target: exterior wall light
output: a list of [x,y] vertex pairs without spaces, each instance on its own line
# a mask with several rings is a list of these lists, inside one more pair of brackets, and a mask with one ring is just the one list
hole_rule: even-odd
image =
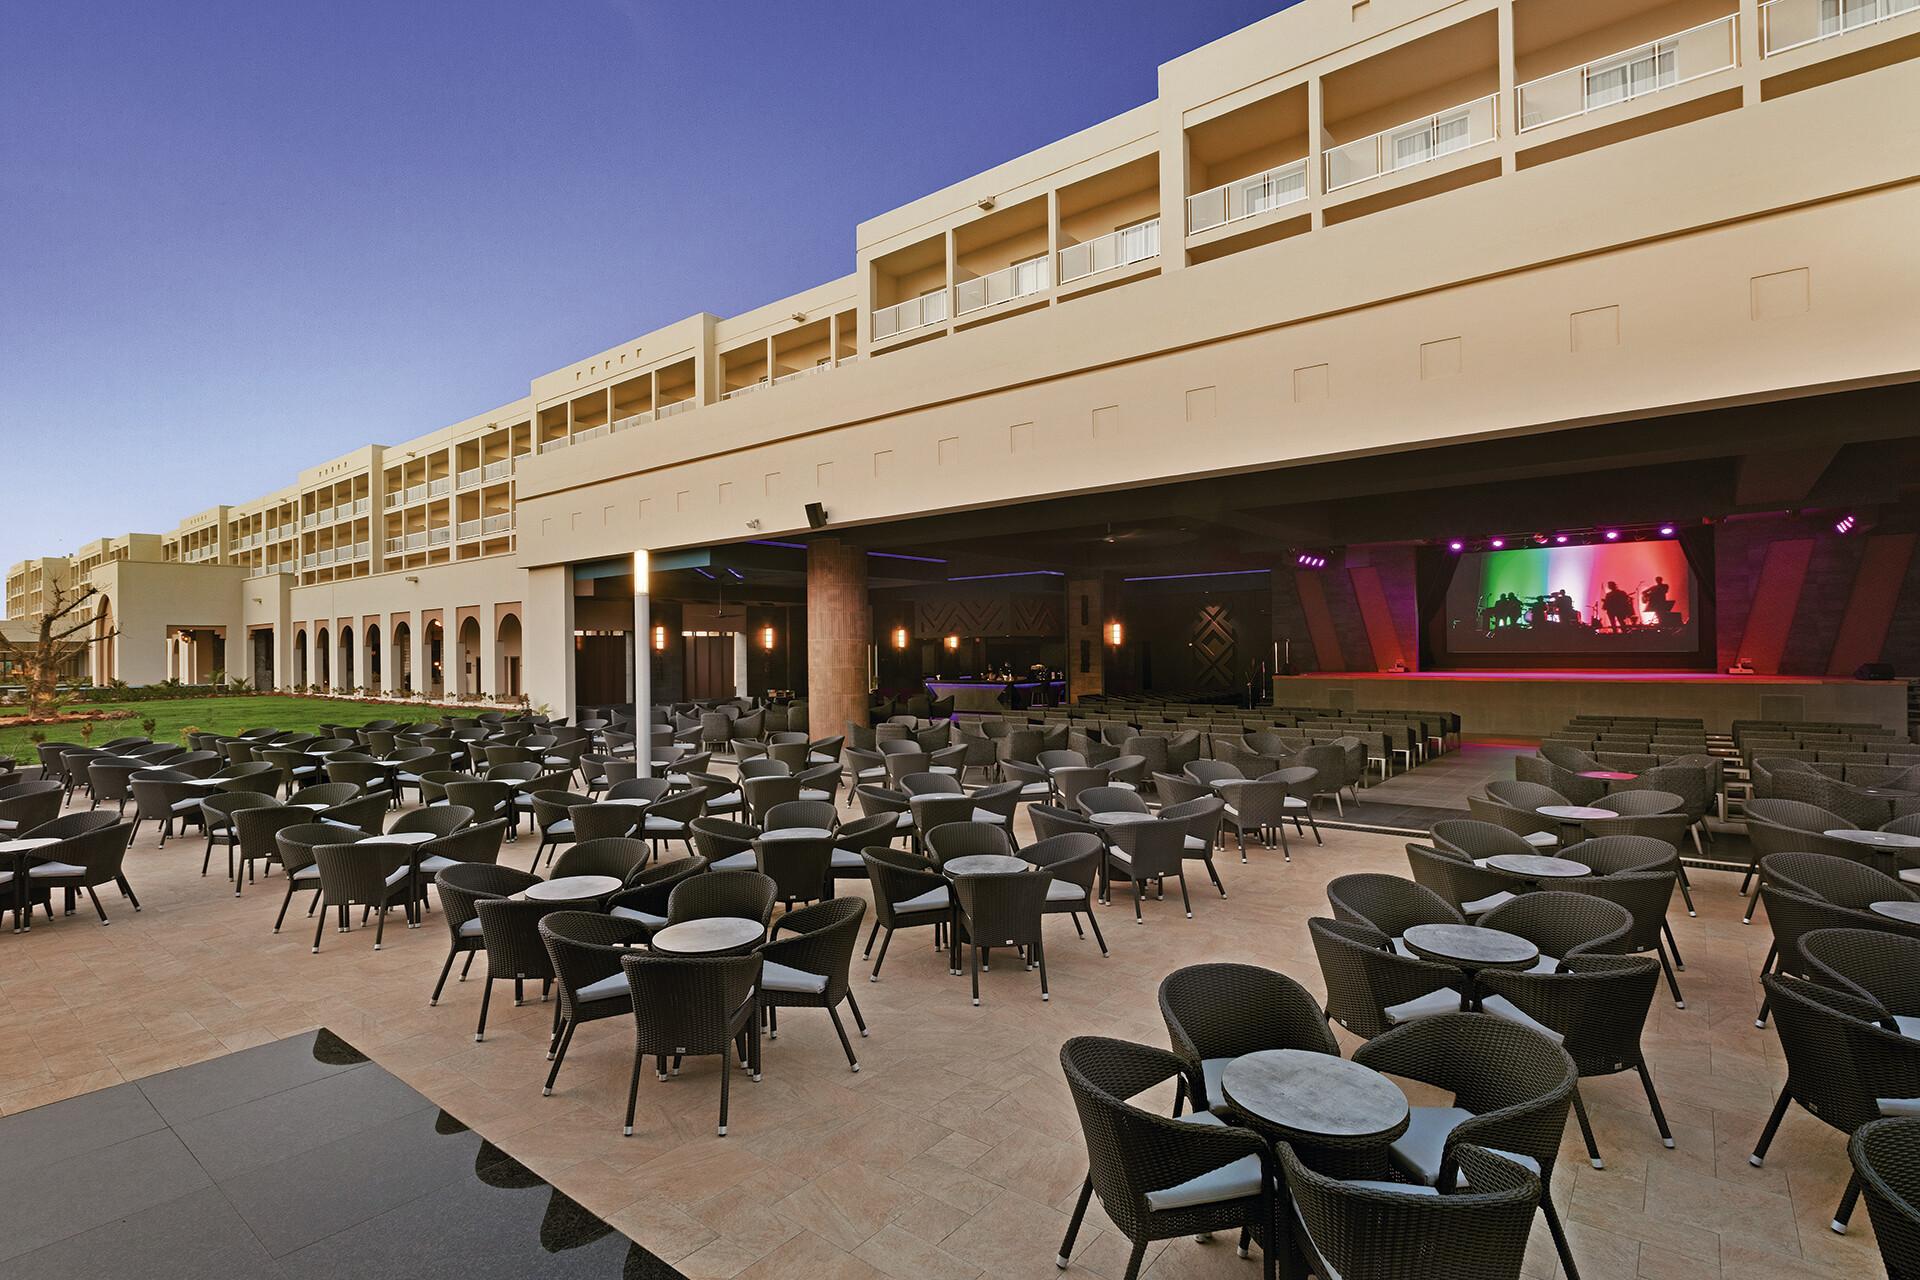
[[1106,641],[1111,646],[1121,646],[1124,634],[1122,624],[1117,620],[1106,625]]

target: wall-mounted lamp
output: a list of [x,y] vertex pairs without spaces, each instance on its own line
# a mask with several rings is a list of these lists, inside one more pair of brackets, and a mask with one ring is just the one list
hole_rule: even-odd
[[421,579],[416,575],[407,575],[404,580],[409,583],[417,585]]
[[956,652],[959,646],[959,637],[956,635],[949,635],[944,638],[944,646],[948,652]]
[[769,625],[762,628],[760,637],[763,650],[770,652],[775,648],[775,628]]
[[652,647],[657,652],[665,652],[667,645],[667,628],[661,624],[654,624],[652,631]]
[[1123,642],[1123,630],[1122,623],[1117,620],[1106,625],[1106,641],[1111,646],[1120,646]]
[[907,647],[909,639],[908,630],[904,627],[894,627],[891,637],[893,649],[903,650]]
[[986,197],[977,201],[977,207],[983,211],[991,211],[995,206],[995,200],[991,197]]

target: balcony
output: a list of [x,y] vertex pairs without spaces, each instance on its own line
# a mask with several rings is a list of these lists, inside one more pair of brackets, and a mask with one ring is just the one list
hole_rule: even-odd
[[514,518],[512,512],[506,512],[483,517],[481,521],[481,531],[483,535],[492,535],[500,533],[511,532],[514,527]]
[[318,523],[317,515],[313,513],[307,513],[301,517],[301,523],[300,527],[303,529],[310,529],[316,527]]
[[1052,286],[1051,273],[1046,257],[1027,259],[987,274],[958,282],[955,287],[955,315],[962,315],[988,307],[1044,292]]
[[1517,87],[1520,131],[1525,132],[1687,83],[1738,66],[1737,15],[1730,14],[1664,38],[1537,79]]
[[832,364],[816,364],[778,375],[772,379],[772,385],[776,386],[785,384],[831,369]]
[[490,483],[498,480],[511,478],[514,465],[512,459],[503,459],[486,465],[483,469],[484,481]]
[[1302,159],[1189,196],[1187,200],[1188,232],[1194,234],[1270,211],[1306,199],[1306,161]]
[[872,338],[877,341],[946,321],[948,314],[947,295],[943,288],[875,311],[872,316]]
[[403,501],[409,504],[423,500],[428,496],[429,487],[426,483],[409,486],[404,492]]
[[462,490],[476,486],[483,483],[483,469],[475,467],[459,472],[456,478],[456,488]]
[[449,526],[443,526],[427,531],[427,546],[437,546],[447,544],[451,539],[453,529]]
[[[649,410],[623,417],[611,423],[609,431],[615,433],[631,429],[653,421],[655,415]],[[510,474],[510,465],[507,473]]]
[[[369,513],[371,504],[369,497],[363,497],[354,501],[352,505],[352,514],[357,516]],[[342,507],[343,515],[346,509]]]
[[564,435],[555,439],[541,443],[539,447],[539,452],[544,455],[562,450],[572,445],[572,439]]
[[1494,141],[1498,135],[1498,93],[1487,96],[1326,150],[1325,156],[1326,190],[1331,192],[1437,160]]
[[443,477],[438,479],[431,480],[426,487],[428,497],[438,497],[443,496],[451,492],[452,482],[450,477]]
[[725,391],[721,397],[723,401],[736,399],[766,389],[769,384],[764,379],[759,381]]
[[656,412],[656,418],[664,419],[692,409],[698,406],[698,401],[690,397],[686,399],[662,405]]
[[481,536],[481,521],[476,519],[459,522],[456,527],[456,537],[463,541]]
[[1767,0],[1760,7],[1761,29],[1761,48],[1764,56],[1771,56],[1865,28],[1886,20],[1920,10],[1920,0]]
[[384,544],[385,553],[389,555],[395,555],[403,553],[406,549],[407,538],[403,535],[386,538]]
[[1059,280],[1064,284],[1092,275],[1156,258],[1160,255],[1159,219],[1153,219],[1059,250]]

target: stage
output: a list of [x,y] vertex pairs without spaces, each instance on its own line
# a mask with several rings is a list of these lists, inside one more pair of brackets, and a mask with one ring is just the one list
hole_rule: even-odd
[[1703,718],[1708,732],[1725,733],[1734,720],[1768,719],[1874,722],[1907,734],[1907,686],[1905,682],[1786,676],[1734,676],[1714,673],[1601,670],[1557,671],[1475,671],[1447,672],[1369,672],[1313,673],[1274,680],[1276,706],[1455,711],[1462,715],[1463,731],[1469,736],[1508,735],[1537,739],[1555,731],[1576,714],[1606,714]]

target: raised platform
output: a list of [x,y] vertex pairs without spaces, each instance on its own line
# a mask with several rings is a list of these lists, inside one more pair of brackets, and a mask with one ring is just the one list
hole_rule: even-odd
[[1558,672],[1522,671],[1316,673],[1275,679],[1276,703],[1297,706],[1455,711],[1462,715],[1464,731],[1471,735],[1502,734],[1538,738],[1554,732],[1577,714],[1700,717],[1709,732],[1726,732],[1735,719],[1862,721],[1907,732],[1907,687],[1905,682],[1781,676],[1736,676],[1696,672],[1661,673],[1589,670]]

